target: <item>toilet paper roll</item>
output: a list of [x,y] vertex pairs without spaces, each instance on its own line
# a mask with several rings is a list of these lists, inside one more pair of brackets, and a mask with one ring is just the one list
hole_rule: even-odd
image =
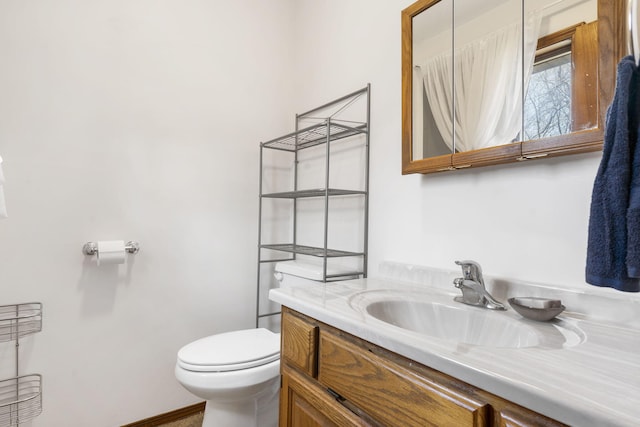
[[116,241],[97,241],[97,265],[122,264],[125,262],[125,243],[121,240]]

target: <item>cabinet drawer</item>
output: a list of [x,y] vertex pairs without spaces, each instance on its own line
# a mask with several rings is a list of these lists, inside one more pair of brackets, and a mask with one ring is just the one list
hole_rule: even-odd
[[305,377],[294,370],[284,367],[283,372],[283,380],[280,398],[282,403],[280,415],[280,427],[373,427],[336,402],[328,392],[320,387],[318,383]]
[[479,402],[462,395],[442,384],[432,381],[388,359],[376,355],[324,330],[320,332],[318,380],[324,385],[330,388],[383,424],[389,426],[435,426],[442,427],[487,426],[490,410],[486,403]]
[[283,329],[281,356],[284,361],[300,369],[309,375],[315,377],[317,370],[317,347],[318,327],[296,316],[285,310],[282,314],[282,331]]

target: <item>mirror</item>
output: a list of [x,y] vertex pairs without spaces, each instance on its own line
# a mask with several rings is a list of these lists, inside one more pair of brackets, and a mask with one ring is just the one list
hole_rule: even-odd
[[624,35],[612,29],[624,27],[624,14],[615,0],[484,0],[419,0],[402,12],[402,97],[403,173],[428,173],[589,151],[601,149],[603,137],[602,125],[604,113],[611,99],[615,83],[615,66],[624,53]]

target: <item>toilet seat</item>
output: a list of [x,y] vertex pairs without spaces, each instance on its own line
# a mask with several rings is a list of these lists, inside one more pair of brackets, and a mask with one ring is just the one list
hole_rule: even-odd
[[235,331],[214,335],[203,338],[188,344],[179,350],[177,360],[177,365],[186,370],[200,372],[224,372],[248,369],[267,364],[280,359],[280,335],[263,328]]

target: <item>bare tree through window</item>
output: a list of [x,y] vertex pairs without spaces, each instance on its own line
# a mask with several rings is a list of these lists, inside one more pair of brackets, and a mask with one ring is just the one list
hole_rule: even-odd
[[524,126],[525,140],[530,140],[565,134],[572,132],[571,115],[571,102],[572,94],[571,83],[572,79],[571,58],[571,51],[554,58],[535,64],[529,83],[524,106]]

